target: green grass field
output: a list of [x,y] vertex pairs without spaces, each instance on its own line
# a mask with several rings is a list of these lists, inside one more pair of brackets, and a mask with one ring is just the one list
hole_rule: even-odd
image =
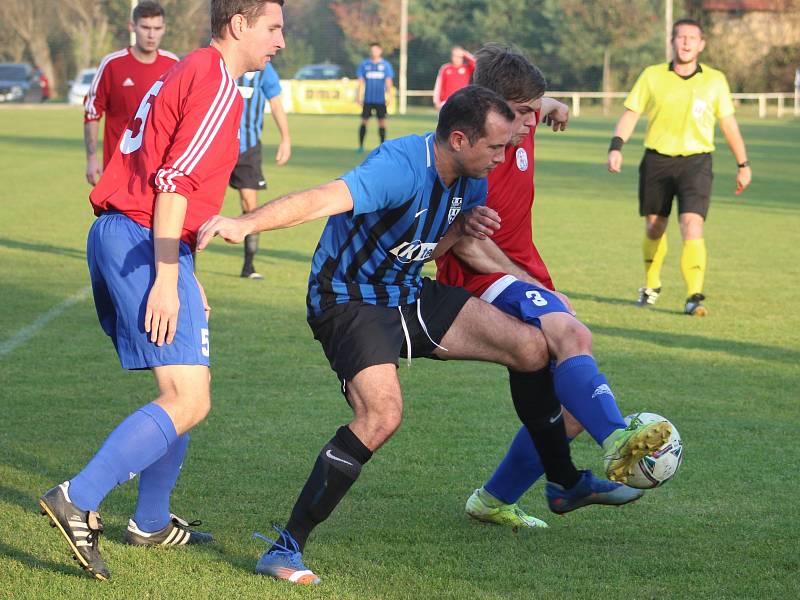
[[[724,143],[715,156],[716,176],[708,230],[709,268],[706,290],[711,317],[696,320],[681,315],[685,291],[678,267],[680,244],[676,223],[671,226],[662,297],[654,310],[640,311],[631,304],[641,283],[641,226],[634,197],[642,131],[628,147],[622,175],[607,174],[603,161],[614,121],[594,115],[575,119],[567,133],[537,135],[535,236],[557,282],[594,333],[595,352],[625,413],[644,409],[670,417],[684,437],[686,460],[677,479],[633,505],[617,509],[592,507],[558,518],[547,511],[540,482],[522,500],[523,507],[551,523],[548,530],[518,533],[469,521],[462,511],[467,496],[489,476],[517,428],[503,368],[487,364],[418,362],[400,368],[406,403],[404,427],[371,462],[342,505],[312,536],[304,558],[324,580],[316,589],[300,589],[251,574],[264,545],[249,538],[255,529],[268,534],[271,521],[284,522],[320,447],[350,415],[324,357],[305,322],[305,292],[309,263],[322,223],[262,235],[261,283],[240,280],[241,249],[216,242],[199,258],[198,271],[212,305],[213,411],[196,430],[172,504],[176,514],[203,520],[219,541],[209,548],[138,549],[120,543],[136,497],[133,483],[114,490],[101,509],[107,526],[102,548],[114,578],[106,584],[90,580],[73,564],[61,540],[38,513],[35,500],[43,491],[80,470],[120,418],[152,399],[154,387],[149,374],[124,372],[99,326],[89,294],[84,245],[92,215],[86,197],[80,111],[64,108],[47,110],[0,109],[0,399],[0,598],[666,598],[794,598],[799,589],[797,476],[800,385],[800,314],[796,309],[800,232],[800,120],[744,120],[742,126],[756,178],[744,197],[733,197],[735,164]],[[272,167],[272,145],[264,154],[271,197],[330,179],[355,164],[356,117],[290,116],[295,153],[287,168]],[[427,112],[390,119],[390,136],[431,129],[435,115]],[[599,450],[586,435],[572,444],[577,464],[602,472]],[[224,212],[235,215],[238,200],[229,192]],[[24,340],[25,327],[40,327]]]

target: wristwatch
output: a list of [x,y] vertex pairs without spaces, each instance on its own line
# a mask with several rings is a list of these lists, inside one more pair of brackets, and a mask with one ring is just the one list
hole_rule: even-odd
[[738,168],[740,169],[745,168],[750,166],[750,164],[748,160],[745,161],[741,163],[737,163]]

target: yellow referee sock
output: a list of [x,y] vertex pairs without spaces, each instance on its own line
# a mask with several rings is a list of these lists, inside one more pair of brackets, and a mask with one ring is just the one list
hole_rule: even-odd
[[702,293],[707,262],[707,253],[704,239],[697,239],[684,241],[681,259],[681,270],[687,286],[687,297]]
[[668,249],[666,232],[657,240],[653,240],[646,236],[645,237],[642,244],[646,279],[645,287],[652,289],[656,289],[661,287],[660,273]]

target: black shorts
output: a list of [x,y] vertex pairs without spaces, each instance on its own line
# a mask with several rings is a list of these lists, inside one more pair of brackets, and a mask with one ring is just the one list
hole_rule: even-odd
[[362,119],[369,119],[373,111],[375,112],[378,119],[385,119],[387,113],[387,109],[386,104],[368,103],[364,103],[362,111]]
[[702,215],[704,220],[708,213],[713,179],[711,153],[704,153],[686,156],[667,156],[647,148],[639,168],[639,204],[641,217],[652,214],[668,217],[671,212],[673,197],[677,195],[679,214],[690,212]]
[[[389,363],[398,365],[398,357],[408,355],[407,337],[403,327],[403,321],[407,329],[411,348],[410,357],[437,358],[432,354],[471,295],[465,289],[446,285],[424,278],[418,302],[404,306],[400,309],[361,303],[355,301],[337,305],[317,317],[308,320],[315,338],[320,342],[332,368],[343,382],[351,379],[366,367]],[[417,315],[422,314],[422,323]]]
[[235,189],[249,189],[262,190],[267,188],[266,180],[262,171],[261,144],[260,143],[240,154],[237,162],[230,176],[230,186]]

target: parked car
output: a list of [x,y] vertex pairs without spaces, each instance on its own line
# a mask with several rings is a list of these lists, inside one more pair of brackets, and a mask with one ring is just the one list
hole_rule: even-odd
[[75,79],[69,82],[68,103],[71,105],[82,105],[97,70],[96,68],[88,68],[80,71]]
[[301,67],[295,74],[293,79],[298,80],[331,80],[343,78],[341,65],[326,63],[321,64],[312,64]]
[[0,63],[0,102],[40,102],[42,94],[38,73],[29,63]]

